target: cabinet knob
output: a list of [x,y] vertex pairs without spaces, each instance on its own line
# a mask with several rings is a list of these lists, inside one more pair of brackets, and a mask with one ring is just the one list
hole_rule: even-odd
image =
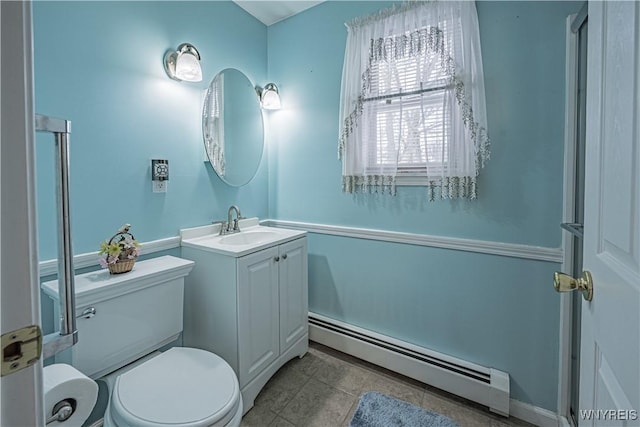
[[281,257],[277,256],[275,258],[274,256],[274,261],[277,262],[279,262],[280,258]]
[[287,258],[287,254],[283,254],[282,257],[283,260],[286,260]]

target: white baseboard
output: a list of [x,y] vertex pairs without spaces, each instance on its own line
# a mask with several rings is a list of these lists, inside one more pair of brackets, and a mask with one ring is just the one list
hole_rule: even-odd
[[309,313],[309,338],[314,341],[372,363],[486,406],[493,412],[505,416],[509,416],[510,401],[509,396],[509,377],[507,373],[491,368],[482,366],[405,342],[313,313]]
[[561,427],[572,427],[572,425],[567,418],[563,416],[559,416],[558,419],[558,425]]
[[570,426],[565,418],[560,416],[555,412],[513,399],[510,399],[510,415],[540,427],[559,427]]
[[[439,372],[418,364],[405,356],[386,349],[367,344],[341,334],[310,323],[309,328],[309,336],[311,340],[399,373],[409,377],[485,405],[489,406],[485,395],[478,394],[478,390],[469,390],[475,385],[463,382],[454,374]],[[514,417],[541,427],[569,427],[568,420],[552,411],[513,399],[508,399],[507,407],[495,412]],[[478,389],[482,393],[492,393],[485,385],[484,391]],[[315,313],[310,313],[310,316],[328,319]],[[508,378],[505,374],[507,384],[502,385],[509,392]],[[357,331],[365,331],[360,328],[353,326],[349,327]],[[375,337],[384,337],[375,333],[371,334]],[[423,377],[428,369],[428,378]],[[347,325],[342,322],[334,321],[338,324]],[[453,360],[450,356],[442,355],[446,358]],[[485,368],[489,371],[495,371],[489,368]],[[396,342],[394,338],[390,340]]]

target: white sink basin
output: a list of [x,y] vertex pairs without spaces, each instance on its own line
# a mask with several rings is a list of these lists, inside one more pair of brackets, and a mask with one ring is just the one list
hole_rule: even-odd
[[277,239],[279,235],[277,232],[269,231],[247,231],[236,234],[228,235],[220,238],[219,243],[225,245],[244,245],[259,244],[268,241]]
[[221,225],[211,225],[181,230],[181,245],[187,247],[238,257],[263,249],[284,243],[304,236],[307,232],[289,229],[260,226],[257,218],[242,219],[239,224],[241,231],[233,234],[219,235]]

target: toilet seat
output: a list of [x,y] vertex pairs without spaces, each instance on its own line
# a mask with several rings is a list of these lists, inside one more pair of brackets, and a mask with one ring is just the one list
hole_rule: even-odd
[[212,353],[200,349],[175,347],[117,377],[110,399],[110,416],[117,425],[147,427],[171,426],[176,427],[200,427],[216,425],[225,425],[237,414],[241,400],[239,386],[234,371],[223,359]]

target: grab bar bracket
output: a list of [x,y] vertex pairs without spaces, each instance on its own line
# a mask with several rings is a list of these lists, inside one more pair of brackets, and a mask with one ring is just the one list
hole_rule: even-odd
[[42,352],[43,356],[43,360],[53,356],[71,347],[77,343],[78,339],[78,335],[77,331],[73,331],[72,333],[64,335],[57,333],[48,334],[43,337],[43,350]]

